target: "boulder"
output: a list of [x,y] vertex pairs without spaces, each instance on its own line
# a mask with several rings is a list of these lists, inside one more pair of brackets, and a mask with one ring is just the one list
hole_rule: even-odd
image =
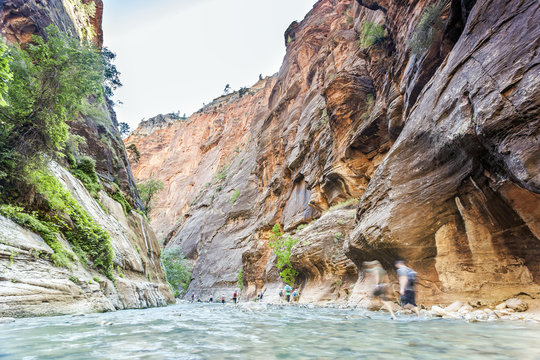
[[509,308],[515,311],[521,312],[525,311],[529,308],[528,307],[527,303],[522,300],[518,298],[514,298],[510,299],[507,299],[505,303],[507,308]]
[[442,317],[448,315],[447,311],[444,309],[438,306],[434,305],[431,309],[432,314],[437,316]]
[[463,305],[464,304],[460,301],[455,301],[457,302],[454,302],[450,305],[445,308],[444,310],[448,312],[457,312]]
[[473,307],[467,304],[463,305],[458,311],[460,314],[464,314],[469,313],[473,311]]

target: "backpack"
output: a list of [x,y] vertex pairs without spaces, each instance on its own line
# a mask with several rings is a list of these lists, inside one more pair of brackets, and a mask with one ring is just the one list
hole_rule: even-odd
[[416,282],[417,278],[417,272],[409,268],[408,269],[407,275],[408,279],[408,285],[411,286]]

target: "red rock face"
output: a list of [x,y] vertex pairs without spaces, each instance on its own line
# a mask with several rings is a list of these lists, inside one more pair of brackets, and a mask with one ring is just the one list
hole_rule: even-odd
[[[539,232],[540,154],[538,41],[540,28],[533,20],[540,9],[538,2],[501,0],[452,1],[438,14],[442,25],[421,53],[413,56],[406,46],[429,2],[320,0],[302,22],[292,24],[286,33],[287,53],[279,73],[254,88],[257,93],[241,99],[231,96],[219,100],[187,120],[154,129],[142,126],[127,142],[137,144],[143,157],[135,167],[136,178],[160,177],[167,185],[152,214],[152,223],[162,235],[168,234],[168,245],[181,245],[185,254],[196,262],[190,292],[204,293],[228,289],[236,285],[238,271],[243,268],[247,294],[277,286],[278,277],[267,242],[272,224],[279,222],[305,245],[294,247],[294,264],[301,272],[299,282],[315,301],[314,288],[340,292],[329,284],[351,281],[350,260],[359,266],[362,261],[378,259],[390,270],[396,257],[403,257],[418,271],[420,280],[418,289],[423,303],[442,302],[461,297],[489,301],[523,291],[538,291],[540,243]],[[359,198],[355,222],[336,217],[336,228],[344,236],[343,255],[328,256],[321,249],[335,250],[329,218],[320,215],[332,205],[353,198]],[[385,36],[366,49],[357,44],[368,21],[384,26]],[[298,225],[314,221],[310,228],[320,236],[295,230]],[[222,114],[215,108],[225,101]]]
[[[89,7],[83,7],[70,4],[72,6],[66,6],[62,0],[52,0],[48,1],[44,4],[38,0],[5,0],[0,5],[0,27],[2,34],[6,37],[9,42],[23,44],[29,41],[32,35],[44,35],[44,29],[51,24],[55,24],[60,30],[73,36],[87,39],[94,42],[100,48],[103,42],[103,32],[101,27],[103,11],[103,4],[102,0],[81,0],[80,3]],[[91,9],[90,13],[87,9]]]

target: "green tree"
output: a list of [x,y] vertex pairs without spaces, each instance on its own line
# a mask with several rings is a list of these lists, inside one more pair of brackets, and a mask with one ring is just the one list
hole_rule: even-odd
[[108,98],[112,97],[116,89],[122,86],[120,78],[121,73],[117,69],[113,62],[116,58],[116,54],[106,47],[103,47],[101,52],[102,58],[102,62],[104,78],[104,84],[105,94]]
[[128,135],[130,131],[130,125],[124,122],[120,122],[118,125],[118,129],[121,136],[126,136]]
[[136,144],[130,144],[126,149],[130,152],[132,156],[133,162],[138,163],[140,159],[141,155],[136,146]]
[[281,229],[279,224],[275,224],[272,229],[272,234],[270,238],[269,244],[277,258],[277,268],[280,272],[280,275],[284,282],[294,287],[295,280],[299,273],[292,266],[290,259],[292,248],[299,240],[298,239],[294,239],[290,236],[283,236]]
[[151,209],[152,201],[157,193],[164,189],[164,184],[161,180],[150,179],[138,184],[138,190],[145,209],[148,213]]
[[161,261],[166,274],[166,279],[173,289],[175,293],[177,297],[180,289],[187,290],[191,280],[192,267],[190,262],[184,258],[181,248],[178,246],[173,246],[163,250],[161,257]]
[[0,106],[6,106],[7,104],[4,98],[7,94],[9,82],[12,80],[12,74],[10,68],[10,63],[11,59],[7,51],[7,46],[2,43],[0,37]]
[[83,108],[88,107],[90,102],[96,103],[102,100],[104,75],[100,52],[90,45],[82,44],[62,33],[54,26],[50,26],[46,29],[47,41],[38,36],[33,36],[31,41],[23,50],[16,46],[10,46],[8,52],[12,60],[10,66],[13,75],[9,82],[6,96],[7,106],[0,108],[0,188],[8,182],[20,182],[24,175],[43,155],[54,156],[62,150],[68,137],[68,126],[66,121],[75,119]]
[[241,291],[243,289],[244,285],[244,276],[243,269],[240,269],[239,273],[237,275],[237,284]]

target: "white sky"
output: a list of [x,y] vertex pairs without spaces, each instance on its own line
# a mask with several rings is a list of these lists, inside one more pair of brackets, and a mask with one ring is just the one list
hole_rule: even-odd
[[285,53],[284,32],[293,20],[302,20],[317,0],[109,0],[104,0],[104,44],[117,54],[116,62],[124,86],[116,91],[115,100],[124,102],[116,107],[119,121],[127,122],[133,130],[141,119],[178,110],[189,115],[222,93],[227,82],[235,91],[243,86],[252,86],[258,79],[259,74],[271,75],[278,71]]

